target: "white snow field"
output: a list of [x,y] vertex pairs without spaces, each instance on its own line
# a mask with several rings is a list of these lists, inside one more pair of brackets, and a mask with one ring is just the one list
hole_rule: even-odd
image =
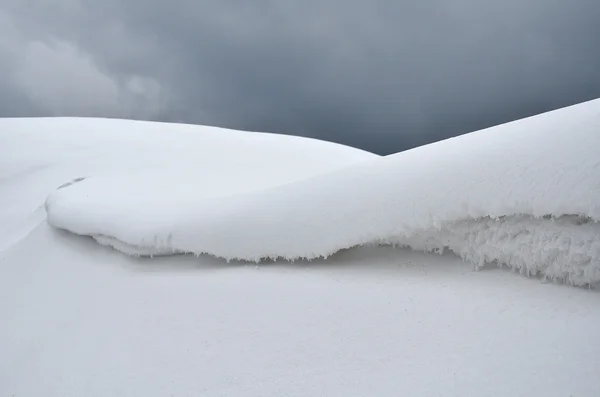
[[[178,253],[210,254],[221,258],[259,261],[264,258],[311,259],[328,256],[340,250],[366,244],[384,242],[413,247],[440,250],[446,247],[479,266],[492,261],[531,274],[579,285],[600,283],[600,122],[600,108],[595,101],[583,105],[548,113],[385,157],[380,157],[331,172],[273,187],[241,193],[215,191],[193,177],[160,172],[149,175],[129,174],[89,178],[60,189],[50,195],[46,204],[49,224],[75,233],[93,236],[99,242],[130,254],[143,255]],[[222,184],[232,185],[225,177]]]
[[600,395],[600,296],[595,286],[600,280],[600,101],[593,101],[386,157],[330,143],[295,137],[174,124],[98,119],[0,119],[0,396],[449,396],[491,396],[596,397]]

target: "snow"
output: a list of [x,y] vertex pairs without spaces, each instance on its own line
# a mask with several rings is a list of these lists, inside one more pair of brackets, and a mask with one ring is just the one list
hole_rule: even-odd
[[[307,139],[194,126],[97,119],[0,119],[0,396],[306,396],[503,396],[592,397],[600,396],[600,345],[596,342],[600,321],[598,290],[547,283],[487,265],[496,255],[511,268],[533,274],[537,271],[578,284],[594,278],[597,236],[594,172],[599,155],[593,153],[600,103],[596,101],[500,127],[523,141],[510,143],[511,157],[494,148],[502,140],[494,129],[470,135],[465,148],[454,139],[431,147],[384,158],[343,146]],[[185,240],[186,233],[205,230],[207,218],[214,226],[215,244],[236,226],[243,228],[230,236],[228,249],[269,255],[293,249],[314,260],[248,262],[190,255],[172,255],[155,235],[171,230],[171,244]],[[409,235],[375,233],[385,231],[389,206],[414,204],[398,227],[415,232]],[[68,221],[70,227],[97,228],[110,233],[81,237],[55,227],[54,221]],[[440,203],[445,188],[448,200],[469,197],[468,208],[449,202],[421,223],[414,220]],[[381,221],[359,236],[344,228],[361,218]],[[374,244],[339,250],[353,239],[407,245],[420,251]],[[494,179],[513,191],[494,190],[478,203],[483,184],[493,185]],[[436,180],[446,167],[467,172],[462,178]],[[130,256],[98,244],[96,240],[136,254],[168,254],[154,258]],[[487,263],[478,271],[453,252],[425,253],[445,245],[471,263]],[[325,259],[311,243],[323,237],[323,251],[338,251]],[[294,214],[297,209],[316,210],[326,205],[330,212]],[[521,123],[544,127],[545,132],[533,133]],[[130,245],[147,232],[150,244]],[[314,226],[324,225],[340,233],[339,238]],[[524,170],[510,183],[515,168],[515,159]],[[556,204],[542,197],[540,192],[558,195]],[[242,206],[240,218],[226,218],[235,215],[234,202]],[[303,243],[285,239],[293,235],[304,237]],[[454,218],[451,208],[470,217]],[[543,217],[549,209],[564,216]],[[435,152],[445,156],[415,160]],[[272,245],[264,239],[278,232]],[[475,159],[481,164],[458,166]],[[505,168],[507,181],[497,177]],[[299,219],[310,229],[304,234]],[[524,185],[532,192],[516,191]],[[356,220],[343,219],[350,212]],[[429,193],[416,201],[419,192]]]
[[[0,119],[0,208],[4,209],[0,214],[0,247],[9,245],[8,241],[23,224],[41,206],[48,195],[58,187],[74,179],[94,175],[130,173],[142,173],[149,175],[160,173],[170,177],[187,173],[196,184],[195,191],[236,193],[286,183],[376,157],[372,154],[340,145],[311,139],[262,133],[251,133],[212,127],[120,120],[75,118]],[[154,185],[159,191],[161,186]]]
[[600,133],[600,101],[593,101],[384,157],[377,157],[308,178],[242,192],[214,191],[191,176],[160,173],[91,177],[52,193],[46,203],[49,224],[78,234],[94,236],[100,243],[134,255],[162,255],[170,253],[210,254],[220,258],[259,261],[266,258],[309,259],[329,256],[342,249],[382,242],[417,248],[426,242],[427,248],[439,250],[446,247],[479,266],[491,261],[529,274],[577,285],[600,284]]
[[326,395],[331,396],[396,396],[400,394],[426,396],[567,396],[596,397],[600,389],[600,348],[596,342],[600,321],[600,306],[597,292],[548,284],[496,270],[474,272],[453,255],[428,255],[385,247],[347,251],[328,259],[306,263],[247,266],[205,258],[178,257],[134,259],[106,249],[85,238],[55,233],[45,224],[7,254],[0,283],[0,310],[4,326],[0,328],[0,396],[35,396],[282,396]]

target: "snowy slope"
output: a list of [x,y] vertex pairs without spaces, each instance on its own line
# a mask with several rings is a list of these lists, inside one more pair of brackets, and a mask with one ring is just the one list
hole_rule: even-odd
[[[75,224],[91,225],[90,204],[96,203],[111,231],[125,227],[120,216],[132,216],[141,232],[170,229],[187,233],[197,226],[188,209],[208,210],[207,203],[218,203],[213,220],[223,222],[235,203],[264,212],[224,223],[213,231],[218,239],[236,225],[262,221],[251,241],[235,240],[229,246],[244,251],[273,232],[267,225],[281,225],[281,215],[291,216],[311,194],[300,187],[321,185],[333,200],[338,198],[336,189],[352,189],[344,178],[378,188],[363,194],[381,198],[382,180],[388,178],[390,192],[400,172],[395,170],[399,156],[384,159],[355,149],[307,139],[188,126],[95,119],[0,119],[0,396],[38,397],[161,396],[461,396],[500,397],[510,396],[593,397],[600,395],[600,345],[595,342],[600,324],[600,303],[598,291],[545,283],[488,266],[474,273],[471,266],[452,253],[431,254],[390,247],[366,247],[342,250],[327,259],[265,262],[258,265],[192,255],[134,258],[97,244],[93,239],[58,230],[47,223],[44,203],[48,195],[68,211],[59,217]],[[594,236],[593,222],[574,226],[568,216],[548,226],[545,219],[526,219],[514,216],[499,224],[493,220],[452,222],[432,235],[413,234],[401,242],[423,249],[440,245],[439,238],[450,238],[452,243],[515,231],[519,255],[548,246],[547,237],[556,229],[572,241]],[[596,120],[585,114],[598,106],[597,102],[570,109],[573,127]],[[354,209],[360,196],[330,205],[334,217]],[[259,201],[278,195],[300,194],[278,208]],[[342,239],[325,241],[328,251],[353,236],[353,231],[340,230]],[[288,221],[280,231],[284,237],[299,231]],[[575,200],[563,208],[590,208]],[[305,213],[307,225],[320,225],[310,213]],[[147,220],[138,218],[153,205],[155,210]],[[78,194],[82,188],[90,189],[89,202]],[[59,186],[80,177],[88,178],[57,190]],[[354,215],[374,216],[369,207]],[[385,165],[390,163],[387,176],[380,173]],[[83,218],[78,221],[72,215],[78,211]],[[429,181],[421,189],[435,188]]]
[[[149,177],[148,185],[163,192],[173,189],[180,190],[192,185],[197,195],[201,190],[208,194],[244,192],[301,179],[371,158],[377,155],[340,145],[304,138],[262,133],[252,133],[211,127],[106,119],[60,118],[54,119],[39,118],[35,119],[0,119],[0,209],[0,249],[10,245],[11,236],[24,233],[45,219],[44,202],[47,196],[58,187],[76,178],[94,175],[137,173]],[[183,184],[166,186],[172,178],[178,178]],[[158,173],[164,178],[155,178]]]
[[440,249],[447,247],[479,266],[492,261],[521,271],[579,285],[600,283],[600,105],[600,100],[582,104],[414,149],[287,184],[243,194],[228,194],[224,197],[207,197],[207,187],[167,175],[153,174],[151,178],[122,174],[116,177],[90,178],[54,192],[46,202],[50,225],[77,233],[94,236],[99,242],[132,254],[162,254],[178,252],[205,253],[228,259],[260,260],[264,258],[309,259],[328,256],[340,250],[364,244],[390,242],[415,248]]

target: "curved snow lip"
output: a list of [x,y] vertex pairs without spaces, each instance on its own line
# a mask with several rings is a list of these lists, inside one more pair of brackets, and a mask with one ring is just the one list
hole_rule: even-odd
[[[48,220],[51,225],[79,234],[95,236],[98,241],[130,254],[161,254],[181,252],[212,255],[220,258],[254,261],[265,259],[311,259],[328,256],[340,250],[371,243],[395,243],[423,250],[448,248],[479,266],[483,263],[496,263],[524,272],[579,285],[599,282],[600,160],[597,150],[600,146],[600,101],[593,101],[440,142],[386,157],[380,157],[300,181],[232,195],[210,197],[190,180],[173,181],[171,176],[156,176],[156,183],[142,183],[134,179],[90,178],[50,194],[47,201]],[[185,194],[173,194],[160,188],[161,179],[177,186],[196,186]]]
[[[537,218],[522,215],[494,219],[490,218],[468,219],[450,223],[439,229],[416,230],[410,235],[391,236],[368,244],[387,245],[410,248],[417,251],[442,253],[447,249],[474,265],[474,269],[478,270],[489,264],[509,268],[527,276],[540,277],[545,280],[583,286],[593,286],[600,285],[600,224],[584,217],[569,215],[558,217],[548,216]],[[164,241],[155,240],[141,245],[135,246],[106,235],[91,235],[99,244],[111,247],[128,255],[139,257],[155,257],[189,253],[174,247],[172,234]],[[273,260],[305,259],[306,258],[271,258]],[[246,258],[227,258],[227,260],[237,260],[244,261]],[[196,253],[196,255],[211,254],[210,252]]]

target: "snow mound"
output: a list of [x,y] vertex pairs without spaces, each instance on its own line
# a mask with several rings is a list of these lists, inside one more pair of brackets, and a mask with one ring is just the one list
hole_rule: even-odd
[[[129,174],[133,173],[146,175],[163,174],[168,179],[187,174],[196,186],[196,196],[200,190],[209,195],[231,194],[256,190],[291,182],[378,157],[374,154],[346,146],[314,139],[277,134],[247,132],[207,126],[94,118],[0,118],[0,247],[0,251],[7,249],[47,218],[43,206],[48,195],[59,186],[89,176]],[[148,182],[160,190],[164,185],[163,181],[148,177]],[[182,189],[175,185],[178,193]]]
[[446,247],[479,266],[489,262],[577,285],[594,284],[600,281],[600,103],[596,100],[465,135],[390,156],[375,158],[305,179],[247,192],[210,194],[189,175],[184,177],[154,174],[151,179],[132,174],[115,177],[90,177],[55,191],[46,200],[47,220],[52,226],[94,238],[128,254],[149,255],[181,252],[212,255],[223,258],[257,261],[267,258],[308,259],[328,256],[342,249],[373,243],[390,243],[428,250]]

